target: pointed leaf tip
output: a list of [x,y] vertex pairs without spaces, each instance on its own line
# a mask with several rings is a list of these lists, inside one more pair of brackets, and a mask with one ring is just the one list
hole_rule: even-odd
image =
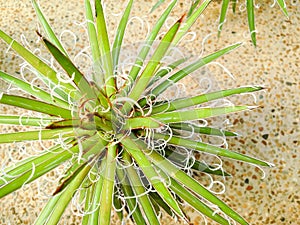
[[258,108],[260,108],[260,106],[247,106],[247,109],[252,110]]
[[178,21],[180,23],[182,23],[186,16],[186,13],[184,13]]
[[244,45],[244,42],[237,42],[235,45],[241,46]]
[[43,38],[42,34],[37,30],[36,31],[37,35],[41,38]]
[[266,89],[268,88],[264,85],[252,85],[254,86],[249,86],[256,89],[257,89],[257,91]]

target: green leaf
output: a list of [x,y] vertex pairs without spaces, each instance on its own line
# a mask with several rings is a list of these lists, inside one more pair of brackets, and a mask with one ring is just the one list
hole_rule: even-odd
[[60,82],[57,77],[57,72],[55,71],[49,66],[36,56],[30,51],[21,45],[20,43],[13,39],[0,29],[0,38],[4,40],[10,47],[11,48],[16,51],[19,56],[20,56],[28,63],[38,72],[37,75],[48,87],[53,88],[57,86],[62,88],[55,88],[56,93],[58,93],[64,100],[68,100],[68,96],[65,91],[69,90],[70,91],[76,93],[76,90],[71,84],[67,83]]
[[57,188],[57,192],[62,190],[65,185],[66,187],[66,183],[69,183],[71,177],[72,178],[73,177],[75,173],[77,173],[79,169],[83,166],[85,162],[89,161],[91,158],[100,157],[105,154],[104,150],[106,146],[106,142],[98,137],[97,135],[94,136],[87,139],[82,143],[81,144],[84,151],[79,154],[83,154],[79,157],[81,158],[74,158],[71,162],[72,165],[68,169],[64,174],[64,177],[60,180],[60,184]]
[[286,5],[285,0],[276,0],[282,11],[287,18],[289,18],[289,17]]
[[105,82],[106,95],[110,98],[114,98],[114,96],[116,92],[116,85],[115,80],[113,76],[113,65],[111,53],[109,40],[108,35],[107,28],[101,1],[95,1],[96,20],[97,34],[98,44],[100,49],[101,57],[103,68],[102,68],[104,72]]
[[197,171],[206,173],[211,174],[225,176],[230,176],[229,174],[225,172],[220,169],[216,169],[212,166],[208,166],[208,165],[199,161],[198,160],[189,158],[188,156],[177,152],[169,146],[164,149],[165,157],[169,160],[176,165],[181,167],[182,168],[187,167],[193,169]]
[[194,149],[198,151],[207,153],[219,156],[227,157],[232,159],[249,163],[262,166],[266,166],[270,167],[273,165],[267,162],[263,161],[262,161],[255,158],[222,148],[211,145],[204,143],[191,140],[184,139],[180,137],[174,136],[170,137],[166,135],[155,133],[153,135],[155,139],[159,140],[160,139],[164,140],[168,140],[168,144],[174,145],[177,146],[181,146],[190,149]]
[[44,130],[30,131],[11,133],[4,133],[0,134],[0,144],[5,143],[9,143],[25,141],[44,140],[56,139],[60,137],[60,134],[62,138],[68,137],[72,137],[75,135],[74,130],[73,128],[60,128],[62,129],[48,130]]
[[[90,180],[90,184],[87,186],[85,196],[84,212],[86,212],[85,214],[84,214],[82,218],[81,225],[89,225],[89,221],[91,214],[87,212],[90,212],[90,206],[93,201],[94,185]],[[95,180],[95,176],[91,171],[90,175],[91,179]],[[92,168],[92,172],[93,170],[95,168]]]
[[256,34],[255,27],[254,10],[254,5],[253,0],[246,0],[247,8],[248,22],[251,38],[253,45],[256,46]]
[[[55,129],[59,128],[72,127],[76,128],[82,125],[82,121],[79,119],[65,119],[63,120],[58,120],[46,125],[46,129]],[[88,126],[89,128],[90,123],[88,122],[84,124],[84,127],[86,130]],[[95,127],[95,125],[92,121],[93,127],[94,129]]]
[[54,45],[62,52],[67,56],[68,55],[57,37],[53,31],[51,27],[46,19],[43,14],[39,6],[35,0],[32,0],[32,3],[37,15],[39,20],[42,25],[45,32],[46,32],[47,36]]
[[170,64],[159,70],[158,71],[154,76],[150,83],[149,83],[148,87],[154,83],[154,82],[158,81],[165,76],[169,74],[171,70],[175,69],[177,67],[181,64],[187,61],[189,59],[185,57],[183,58],[182,58],[174,62],[173,62]]
[[[89,188],[92,188],[92,200],[88,211],[91,212],[92,212],[88,217],[89,225],[98,225],[99,218],[100,212],[100,197],[103,190],[102,188],[103,186],[103,178],[102,174],[97,174],[98,178],[97,176],[96,182]],[[98,168],[98,171],[103,171],[103,164],[102,161]]]
[[179,184],[173,179],[171,177],[171,189],[180,197],[194,208],[204,215],[223,225],[228,225],[228,220],[216,213],[215,214],[215,210],[212,209],[208,206],[202,202],[196,197],[193,195]]
[[218,36],[220,36],[222,30],[223,24],[224,24],[227,11],[230,0],[222,0],[222,4],[220,17],[219,22],[218,32]]
[[56,120],[57,119],[49,118],[40,118],[34,117],[20,116],[4,115],[0,115],[0,124],[11,125],[31,126],[35,126],[40,127],[50,123]]
[[113,197],[114,189],[114,185],[116,170],[116,162],[117,150],[117,146],[112,144],[109,144],[107,148],[107,152],[106,159],[103,163],[105,168],[102,188],[100,202],[100,213],[99,224],[104,225],[108,225],[110,224],[111,216],[111,212]]
[[165,173],[161,172],[160,174],[165,178],[163,179],[170,179],[170,189],[174,191],[181,199],[185,201],[201,213],[206,216],[221,224],[226,225],[228,225],[228,220],[224,218],[218,214],[208,206],[202,202],[199,198],[193,194],[186,188],[181,185],[175,180],[173,178],[169,178]]
[[[196,61],[188,66],[182,69],[174,74],[167,80],[158,85],[157,87],[152,90],[152,95],[157,96],[163,92],[172,85],[191,73],[214,60],[235,49],[241,45],[241,43],[236,43],[238,44],[235,44],[220,50],[209,55]],[[139,105],[144,106],[146,103],[146,101],[141,101]]]
[[128,4],[121,19],[118,27],[116,31],[116,34],[113,46],[112,54],[113,60],[113,67],[115,68],[118,64],[120,52],[122,44],[125,31],[128,21],[133,2],[133,0],[129,0]]
[[225,137],[234,137],[239,135],[237,133],[221,129],[214,128],[205,126],[205,127],[190,123],[173,123],[169,125],[171,126],[170,127],[179,131],[186,130],[184,131],[189,131],[193,133],[196,133],[209,135]]
[[46,114],[51,116],[55,116],[60,117],[67,119],[71,119],[72,118],[72,114],[70,110],[62,108],[61,107],[46,103],[36,100],[30,99],[23,97],[11,95],[3,94],[1,95],[0,96],[0,103],[18,107],[25,109],[34,111]]
[[[1,180],[7,180],[7,183],[6,183],[0,187],[0,198],[20,188],[24,185],[31,182],[41,176],[55,168],[62,163],[67,160],[71,158],[74,152],[78,152],[79,150],[78,144],[67,150],[60,148],[56,153],[34,158],[33,160],[22,165],[7,174],[16,177],[12,179],[8,176],[9,177],[5,177],[5,173],[1,178]],[[15,174],[16,172],[20,172],[20,174]],[[27,168],[31,165],[31,169]],[[50,157],[44,157],[48,155]]]
[[38,225],[45,224],[45,223],[50,215],[53,209],[60,198],[60,193],[59,195],[51,196],[46,205],[43,209],[39,214],[37,218],[34,223],[34,225]]
[[51,104],[57,105],[63,108],[68,109],[69,107],[69,103],[68,103],[53,95],[52,95],[45,91],[31,84],[19,79],[12,76],[4,72],[0,71],[0,78],[2,79],[10,84],[14,85],[31,95],[42,100],[43,101],[48,103]]
[[232,10],[234,14],[236,11],[236,6],[237,0],[232,0]]
[[50,124],[46,126],[46,129],[57,129],[66,127],[81,128],[87,130],[101,130],[109,132],[113,129],[112,128],[110,121],[105,121],[105,122],[97,116],[91,116],[93,117],[89,117],[89,120],[83,123],[82,119],[69,119],[65,120],[55,121]]
[[173,219],[175,215],[172,210],[157,193],[158,192],[149,192],[149,196],[151,201],[154,202],[166,212],[170,216],[171,216]]
[[197,10],[196,10],[190,15],[189,16],[183,24],[179,31],[176,35],[173,41],[174,46],[177,45],[177,44],[190,29],[194,23],[195,23],[198,18],[209,4],[212,1],[210,0],[204,0],[200,6],[199,6]]
[[59,193],[64,191],[82,170],[87,164],[89,162],[87,161],[84,162],[79,164],[73,164],[71,167],[72,173],[68,176],[64,178],[63,179],[60,183],[56,188],[56,189],[53,194],[53,195],[57,195]]
[[118,197],[115,193],[113,196],[113,204],[115,211],[118,216],[120,221],[122,221],[124,217],[123,214],[122,203],[120,198],[118,198]]
[[161,211],[160,207],[156,201],[154,201],[149,195],[149,200],[152,205],[154,209],[154,211],[156,215],[160,215],[159,214]]
[[162,112],[167,112],[175,110],[179,110],[185,108],[202,104],[203,103],[208,102],[213,100],[222,99],[226,97],[238,94],[256,92],[254,91],[259,91],[263,89],[263,87],[259,86],[250,86],[248,87],[242,87],[231,89],[218,91],[205,94],[201,94],[193,97],[180,99],[158,105],[153,106],[151,110],[151,114],[154,114]]
[[158,174],[154,169],[151,163],[147,158],[143,152],[145,150],[145,145],[141,146],[140,145],[140,144],[135,143],[137,142],[131,138],[135,137],[130,136],[132,137],[126,137],[121,141],[126,151],[132,156],[144,173],[148,180],[153,186],[157,191],[157,192],[162,198],[174,211],[174,212],[182,218],[184,218],[184,215],[181,210],[176,201],[168,190],[164,183],[159,179],[159,175]]
[[[17,162],[15,164],[5,168],[2,175],[1,174],[0,186],[4,185],[5,183],[10,181],[14,179],[24,173],[30,170],[32,170],[32,164],[37,165],[57,155],[62,152],[63,152],[63,150],[60,145],[56,145],[48,149],[48,151],[37,155],[32,156]],[[72,140],[66,140],[66,145],[74,146],[75,142],[71,139]]]
[[[135,81],[138,74],[141,69],[144,62],[150,50],[152,45],[158,34],[161,28],[165,23],[165,22],[176,3],[177,1],[178,0],[173,0],[167,8],[159,18],[152,30],[146,39],[144,44],[136,60],[129,73],[129,80]],[[128,93],[130,89],[130,84],[128,84],[126,90],[124,91],[124,95]]]
[[200,0],[193,0],[190,8],[187,15],[187,18],[191,16],[193,13],[195,9],[198,5],[200,2]]
[[164,125],[163,124],[156,120],[148,117],[134,117],[136,118],[131,118],[127,119],[122,129],[125,130],[142,129],[150,128],[152,129],[159,128]]
[[117,174],[120,184],[121,182],[121,187],[123,192],[125,196],[125,199],[130,215],[131,213],[134,220],[137,225],[145,225],[146,223],[139,206],[136,198],[134,197],[135,195],[133,191],[133,187],[130,183],[128,176],[125,175],[125,171],[127,171],[122,169],[117,169]]
[[[178,31],[183,18],[181,18],[171,27],[162,39],[148,63],[142,73],[137,79],[128,97],[134,101],[137,101],[143,92],[144,91],[155,74],[155,72],[160,64],[160,62],[167,52],[172,43],[172,41],[177,32]],[[127,102],[126,101],[123,107],[124,112],[128,113],[130,109],[131,105]]]
[[44,38],[42,39],[48,49],[56,60],[62,67],[67,73],[77,87],[84,96],[86,95],[86,98],[94,100],[98,99],[97,98],[97,96],[89,83],[86,79],[85,77],[71,61],[67,56],[62,53],[59,49],[46,39]]
[[250,109],[249,107],[245,106],[229,106],[227,107],[203,108],[196,108],[191,110],[181,111],[176,111],[152,115],[151,118],[155,119],[163,123],[175,123],[187,121],[197,120],[221,115],[225,115],[231,113],[237,112],[245,110]]
[[126,170],[132,187],[133,187],[135,193],[138,197],[138,201],[140,205],[141,205],[146,216],[150,225],[160,225],[160,223],[152,205],[149,199],[149,197],[146,193],[146,191],[140,177],[137,173],[136,169],[132,166],[132,160],[127,152],[123,152],[123,157],[125,165]]
[[[227,215],[238,222],[243,225],[248,225],[248,223],[237,213],[228,206],[222,201],[215,196],[209,191],[201,185],[201,184],[171,163],[166,159],[160,155],[155,151],[146,151],[147,155],[155,165],[162,169],[165,173],[175,180],[179,181],[181,183],[187,188],[191,190],[193,192],[206,199],[212,203],[216,205]],[[198,205],[198,207],[202,207],[204,206]],[[171,185],[170,188],[172,187]]]
[[86,20],[88,33],[90,46],[91,51],[94,65],[95,72],[94,79],[95,83],[100,87],[104,84],[104,77],[100,75],[101,73],[101,56],[100,49],[98,44],[98,40],[96,28],[94,23],[94,19],[92,10],[90,2],[90,0],[85,0],[85,4]]
[[151,9],[150,13],[154,12],[155,10],[156,9],[162,4],[166,1],[164,0],[161,0],[157,1],[157,2]]
[[76,175],[65,189],[64,191],[60,193],[55,205],[52,209],[51,213],[43,224],[48,225],[54,225],[58,224],[59,220],[69,203],[73,197],[73,196],[87,176],[92,166],[90,163],[89,163],[81,169],[81,171]]

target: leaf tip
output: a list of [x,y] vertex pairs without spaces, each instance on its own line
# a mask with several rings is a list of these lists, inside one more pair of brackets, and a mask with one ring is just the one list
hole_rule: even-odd
[[43,37],[41,33],[37,30],[36,31],[37,35],[42,39]]
[[243,43],[245,42],[238,42],[234,45],[238,47],[239,47],[245,44]]
[[253,86],[257,91],[264,90],[264,89],[268,89],[269,88],[265,85],[257,85]]
[[231,132],[233,138],[234,137],[238,137],[242,136],[242,135],[236,132]]
[[247,106],[247,109],[252,110],[260,107],[261,106]]
[[182,23],[186,16],[186,13],[184,13],[178,21],[178,23]]

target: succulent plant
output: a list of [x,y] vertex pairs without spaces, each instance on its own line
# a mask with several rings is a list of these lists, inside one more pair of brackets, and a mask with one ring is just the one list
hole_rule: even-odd
[[[61,165],[68,165],[55,189],[34,224],[57,224],[71,201],[75,201],[82,215],[82,224],[110,224],[113,207],[122,221],[129,218],[137,224],[161,224],[158,218],[160,211],[164,211],[173,217],[184,221],[188,220],[181,206],[183,201],[204,215],[221,224],[229,224],[230,219],[241,224],[248,224],[242,217],[191,176],[192,170],[214,175],[229,175],[222,170],[209,165],[194,157],[195,153],[202,152],[261,166],[272,166],[267,162],[220,147],[195,140],[192,136],[200,134],[225,137],[236,136],[236,133],[212,127],[202,126],[196,122],[202,119],[248,110],[251,106],[233,106],[207,107],[205,103],[238,94],[255,92],[264,88],[259,86],[247,86],[201,94],[192,97],[174,98],[161,97],[180,80],[207,64],[239,47],[241,43],[232,45],[190,62],[187,56],[165,64],[165,60],[210,2],[206,0],[192,11],[189,17],[181,16],[165,33],[159,41],[158,34],[176,3],[172,1],[162,14],[148,35],[128,73],[124,74],[120,73],[120,64],[124,35],[133,2],[129,1],[120,22],[113,41],[109,39],[102,2],[97,0],[92,4],[89,0],[85,0],[86,22],[90,46],[85,52],[93,60],[91,74],[83,74],[57,37],[41,11],[36,1],[31,0],[45,34],[37,33],[42,43],[51,55],[52,60],[47,61],[35,54],[0,29],[0,38],[25,61],[26,68],[30,70],[30,77],[20,77],[1,71],[0,78],[23,92],[19,95],[9,92],[1,92],[0,103],[30,111],[31,114],[0,115],[0,124],[23,126],[27,131],[0,134],[0,143],[35,142],[52,141],[52,146],[3,169],[0,179],[0,198],[19,189]],[[40,85],[32,81],[38,80]],[[153,54],[148,53],[154,48]]]

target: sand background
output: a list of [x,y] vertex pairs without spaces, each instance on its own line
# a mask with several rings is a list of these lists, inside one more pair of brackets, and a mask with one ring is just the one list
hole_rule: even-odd
[[[255,49],[249,40],[247,33],[247,27],[246,12],[238,10],[234,16],[229,10],[226,23],[223,28],[221,39],[216,38],[217,23],[220,7],[220,1],[213,2],[194,26],[192,30],[196,32],[196,38],[193,44],[186,43],[184,49],[193,53],[201,51],[203,39],[209,34],[214,33],[205,44],[205,54],[242,40],[245,44],[234,52],[218,60],[235,76],[235,80],[231,79],[224,71],[217,67],[210,67],[209,71],[219,88],[226,88],[254,84],[263,84],[267,87],[267,91],[258,95],[255,104],[251,98],[247,99],[250,104],[260,105],[260,108],[228,117],[232,125],[231,129],[240,133],[241,137],[228,140],[229,148],[261,158],[275,164],[275,168],[265,169],[266,177],[262,180],[262,172],[257,168],[250,165],[225,160],[224,168],[234,176],[225,180],[226,193],[220,196],[225,201],[253,224],[257,225],[264,224],[299,224],[300,201],[299,168],[300,160],[299,146],[300,134],[299,130],[300,106],[300,57],[300,2],[287,2],[290,19],[285,18],[278,6],[270,7],[273,2],[259,0],[260,8],[256,10],[257,41],[258,45]],[[25,186],[23,190],[8,196],[0,200],[0,224],[32,224],[45,199],[38,199],[37,182],[31,185]],[[35,42],[37,38],[35,32],[37,26],[35,14],[29,1],[5,0],[0,0],[0,28],[20,41],[20,35],[24,34],[28,40],[35,40],[29,45],[38,46]],[[42,8],[56,31],[60,33],[65,29],[74,30],[78,38],[76,49],[83,48],[86,40],[84,36],[84,30],[74,25],[74,21],[82,22],[84,17],[83,0],[72,0],[66,1],[50,0],[41,2]],[[0,41],[0,69],[13,74],[17,72],[21,60],[6,51],[8,47]],[[163,7],[159,8],[153,14],[149,14],[149,10],[156,1],[137,1],[133,8],[132,15],[140,17],[152,24],[160,14]],[[125,1],[105,1],[110,24],[112,28],[108,33],[113,34],[121,11],[125,6]],[[145,31],[139,26],[129,26],[126,41],[134,43],[143,39]],[[12,145],[5,145],[0,148],[0,157],[4,160],[10,150],[17,159],[19,154]],[[180,1],[172,15],[174,19],[179,17],[185,10],[188,5],[189,1]],[[204,224],[202,218],[191,210],[187,214],[192,217],[191,224]],[[77,224],[77,218],[67,215],[60,224]],[[46,185],[44,180],[40,189],[47,191],[53,189],[55,184],[51,183]],[[0,107],[0,113],[12,113],[18,111],[8,107]],[[165,224],[178,224],[166,218]],[[8,132],[14,128],[1,128],[2,132]],[[66,35],[66,39],[71,40],[71,36]],[[0,83],[3,89],[6,84]],[[209,220],[209,224],[215,224]]]

